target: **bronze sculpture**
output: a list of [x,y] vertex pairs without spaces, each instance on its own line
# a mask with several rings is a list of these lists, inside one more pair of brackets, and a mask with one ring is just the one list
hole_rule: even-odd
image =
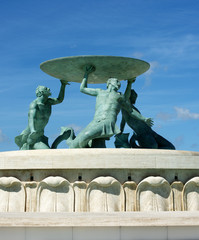
[[48,143],[48,139],[44,134],[44,129],[48,122],[51,114],[52,109],[52,105],[55,105],[60,103],[64,100],[65,88],[65,87],[68,83],[67,81],[61,80],[60,79],[61,85],[60,90],[58,98],[52,98],[48,97],[51,95],[50,89],[44,86],[38,86],[36,90],[36,94],[37,98],[30,104],[28,116],[28,125],[25,130],[24,129],[20,135],[15,137],[15,143],[19,146],[21,150],[40,149],[49,149],[50,147]]

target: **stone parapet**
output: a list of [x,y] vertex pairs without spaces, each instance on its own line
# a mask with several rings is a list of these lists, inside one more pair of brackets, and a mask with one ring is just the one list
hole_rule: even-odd
[[0,227],[52,227],[117,227],[155,227],[153,226],[160,227],[174,227],[195,226],[199,226],[199,212],[148,212],[147,214],[143,212],[132,212],[118,213],[113,213],[1,213],[0,223]]
[[198,158],[199,160],[199,152],[170,150],[148,149],[101,149],[62,149],[40,150],[16,151],[0,152],[0,170],[19,169],[19,170],[32,169],[79,169],[117,169],[199,169]]

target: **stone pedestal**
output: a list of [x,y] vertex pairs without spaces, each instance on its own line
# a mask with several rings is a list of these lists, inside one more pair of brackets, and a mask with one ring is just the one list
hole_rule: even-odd
[[66,149],[64,150],[39,150],[4,152],[0,153],[0,239],[30,240],[35,239],[39,240],[86,239],[104,240],[113,239],[131,240],[136,239],[198,239],[199,233],[199,152],[168,150],[124,149]]

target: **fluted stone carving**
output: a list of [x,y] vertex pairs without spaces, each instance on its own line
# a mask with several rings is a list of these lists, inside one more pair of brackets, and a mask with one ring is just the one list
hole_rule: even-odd
[[94,179],[88,186],[86,195],[87,199],[87,211],[92,212],[109,212],[120,211],[124,211],[124,191],[121,185],[115,178],[108,176],[106,177],[99,177]]
[[1,177],[0,180],[0,212],[24,212],[25,210],[25,191],[24,187],[20,181],[17,178],[13,177]]
[[183,199],[182,195],[183,197],[182,193],[184,185],[183,184],[181,181],[176,181],[172,183],[171,186],[173,192],[174,204],[173,208],[175,208],[172,210],[177,211],[182,211],[183,209]]
[[185,184],[183,192],[184,202],[184,210],[187,211],[199,211],[199,177],[195,177],[191,179]]
[[35,182],[28,182],[23,185],[25,185],[26,193],[26,211],[29,212],[35,212],[36,210],[36,197],[37,183]]
[[54,177],[51,176],[46,178],[42,181],[39,184],[37,190],[37,211],[42,212],[73,212],[74,210],[74,192],[72,186],[67,180],[63,178],[58,176]]
[[83,181],[76,181],[73,185],[74,190],[75,194],[75,212],[82,212],[86,211],[86,192],[87,184]]
[[173,196],[171,188],[169,184],[164,178],[160,177],[156,177],[150,176],[141,181],[138,185],[136,193],[136,199],[137,197],[136,206],[136,210],[139,211],[172,211],[173,209]]
[[135,211],[136,201],[136,191],[137,185],[136,183],[132,181],[127,181],[129,182],[125,182],[123,186],[125,194],[125,211]]

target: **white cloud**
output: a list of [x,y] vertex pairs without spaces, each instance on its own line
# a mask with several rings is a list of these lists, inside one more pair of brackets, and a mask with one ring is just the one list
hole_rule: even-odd
[[145,80],[144,87],[142,88],[147,87],[150,85],[151,85],[151,81],[152,81],[150,76],[152,75],[150,74],[154,73],[154,70],[159,67],[159,65],[157,61],[152,61],[154,62],[150,62],[150,66],[149,70],[145,73]]
[[194,149],[198,149],[199,148],[199,144],[197,143],[193,143],[190,147]]
[[0,128],[0,143],[4,142],[4,140],[5,142],[7,138],[6,135],[5,136]]
[[75,133],[77,133],[81,131],[83,129],[82,126],[79,126],[75,124],[69,124],[68,127],[72,127],[73,128]]
[[190,110],[185,108],[175,107],[174,106],[175,112],[176,110],[177,116],[178,118],[184,120],[193,119],[197,120],[195,119],[199,119],[199,113],[194,113],[190,112]]
[[154,71],[155,69],[159,67],[159,63],[157,61],[153,61],[151,62],[150,63],[150,69],[144,74],[149,75],[151,75]]
[[134,52],[133,55],[134,58],[139,58],[137,59],[142,58],[143,58],[144,54],[140,52]]
[[181,148],[179,147],[183,146],[184,142],[184,136],[179,136],[177,137],[176,137],[174,141],[174,146],[175,144],[176,148]]

